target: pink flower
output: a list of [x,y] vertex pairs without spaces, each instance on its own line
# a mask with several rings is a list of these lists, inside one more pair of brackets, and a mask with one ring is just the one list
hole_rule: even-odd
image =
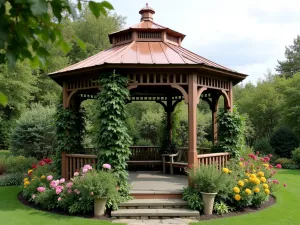
[[279,184],[279,181],[277,180],[273,180],[273,184]]
[[34,194],[32,194],[31,198],[34,199],[36,198],[36,195]]
[[53,180],[53,182],[52,180],[50,184],[51,188],[55,189],[58,185],[59,184],[59,180]]
[[72,182],[68,182],[66,185],[66,187],[70,189],[71,187],[72,189],[73,183]]
[[256,155],[259,155],[260,152],[258,151],[256,151]]
[[62,191],[62,189],[58,188],[56,188],[56,194],[60,194]]
[[79,195],[80,193],[80,191],[76,189],[75,188],[74,192]]
[[92,170],[92,167],[91,166],[87,164],[88,165],[84,165],[83,169]]
[[276,167],[277,169],[281,169],[282,167],[282,165],[281,164],[277,164]]
[[64,183],[65,181],[64,177],[63,179],[62,177],[59,181],[60,184]]
[[83,168],[82,172],[85,173],[89,172],[88,171],[88,169],[87,168]]
[[271,158],[272,158],[272,154],[267,155]]
[[109,169],[107,170],[111,169],[111,165],[109,164],[103,164],[103,168],[105,169]]
[[38,187],[37,190],[39,192],[43,192],[47,189],[44,187]]
[[93,196],[94,194],[94,192],[90,192],[90,195]]
[[282,185],[285,187],[287,187],[287,184]]
[[74,173],[74,177],[76,177],[80,175],[78,174],[80,173],[76,172]]
[[69,194],[73,192],[72,191],[71,189],[67,189],[69,190],[67,191]]
[[240,161],[244,161],[244,158],[240,158]]
[[48,175],[47,178],[48,181],[50,181],[54,178],[53,177],[52,175]]
[[63,199],[60,197],[59,196],[58,201],[61,201]]

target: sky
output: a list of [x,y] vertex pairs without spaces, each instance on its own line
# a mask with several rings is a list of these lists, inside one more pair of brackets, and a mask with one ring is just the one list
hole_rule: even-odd
[[159,24],[185,34],[186,36],[182,43],[182,46],[204,57],[229,68],[249,75],[245,82],[249,82],[256,83],[259,79],[263,79],[268,69],[275,73],[275,68],[277,64],[277,60],[283,60],[284,56],[285,46],[291,45],[298,34],[300,34],[300,0],[294,0],[205,0],[115,0],[108,0],[114,7],[116,13],[126,17],[126,27],[138,23],[140,20],[139,10],[148,2],[149,6],[155,10],[154,21]]

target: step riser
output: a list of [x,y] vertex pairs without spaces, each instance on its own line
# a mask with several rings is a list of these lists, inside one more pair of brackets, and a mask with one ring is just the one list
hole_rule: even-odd
[[182,199],[182,194],[139,194],[131,193],[133,194],[129,194],[136,199]]
[[167,219],[180,218],[195,219],[199,220],[200,216],[199,217],[191,216],[112,216],[111,219],[135,219],[139,220],[156,219]]
[[156,206],[119,206],[119,209],[160,209],[165,208],[169,209],[174,208],[187,208],[187,205],[176,205],[172,206],[158,205]]

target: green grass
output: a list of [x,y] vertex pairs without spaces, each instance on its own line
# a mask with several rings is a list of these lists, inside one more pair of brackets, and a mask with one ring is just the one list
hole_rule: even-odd
[[[192,224],[207,225],[252,225],[256,224],[271,225],[296,225],[300,224],[299,202],[300,202],[300,170],[279,170],[276,177],[282,184],[285,183],[289,186],[286,188],[281,188],[277,193],[277,203],[270,207],[261,211],[245,215],[201,222]],[[21,188],[15,187],[0,187],[0,225],[78,225],[111,225],[112,223],[106,221],[87,219],[76,217],[63,216],[45,212],[39,211],[23,205],[19,203],[16,197]]]
[[279,170],[275,177],[282,183],[280,184],[286,183],[288,186],[285,188],[282,187],[276,194],[277,200],[276,204],[268,208],[258,212],[247,214],[240,216],[226,218],[200,222],[193,223],[193,225],[236,225],[253,225],[257,224],[268,225],[300,225],[299,201],[300,203],[300,170]]
[[17,194],[21,189],[18,187],[0,187],[0,224],[3,225],[110,225],[113,223],[106,221],[101,220],[78,218],[80,217],[63,216],[51,213],[49,213],[33,209],[22,204],[17,200]]
[[11,152],[8,150],[0,150],[0,156],[7,156],[11,155]]

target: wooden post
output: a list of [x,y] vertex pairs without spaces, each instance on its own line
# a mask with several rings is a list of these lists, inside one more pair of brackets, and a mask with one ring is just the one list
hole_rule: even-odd
[[172,110],[173,112],[172,107],[173,109],[172,102],[172,98],[173,97],[169,96],[167,98],[167,104],[166,111],[167,115],[167,119],[166,123],[167,122],[168,138],[169,144],[173,143],[172,142]]
[[229,97],[230,109],[229,109],[232,114],[233,110],[233,88],[232,81],[230,81],[229,86]]
[[213,140],[213,144],[215,145],[217,144],[218,136],[218,131],[217,116],[217,109],[212,109],[212,126]]
[[65,110],[68,106],[68,95],[67,86],[67,82],[63,82],[63,92],[62,90],[63,96],[63,106]]
[[189,143],[188,158],[188,167],[190,168],[198,165],[197,141],[197,118],[196,120],[197,114],[197,104],[198,100],[197,89],[197,75],[193,74],[189,76],[188,83],[188,139]]
[[66,160],[66,152],[62,152],[61,164],[62,166],[61,170],[61,174],[63,178],[67,179],[67,175]]

